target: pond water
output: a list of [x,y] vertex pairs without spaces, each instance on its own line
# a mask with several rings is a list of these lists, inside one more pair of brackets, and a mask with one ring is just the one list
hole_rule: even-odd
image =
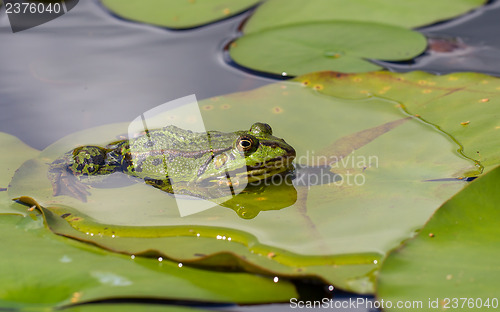
[[[76,8],[63,16],[41,26],[12,35],[4,9],[0,10],[0,39],[3,55],[0,59],[0,106],[2,110],[0,117],[0,131],[12,134],[34,148],[41,150],[71,133],[112,123],[129,122],[144,112],[161,104],[194,93],[199,100],[230,93],[250,90],[277,81],[271,78],[254,75],[228,64],[223,51],[224,46],[238,35],[238,28],[249,13],[244,13],[224,21],[192,30],[174,31],[123,20],[111,15],[98,1],[81,1]],[[422,32],[431,37],[449,39],[461,48],[451,52],[431,52],[420,57],[412,64],[381,63],[395,71],[424,70],[435,73],[445,73],[457,71],[475,71],[500,76],[500,38],[496,32],[500,27],[500,2],[493,1],[486,6],[453,21],[422,28]],[[231,308],[231,311],[263,311],[270,308],[274,311],[288,311],[288,305],[273,305],[265,307],[247,307]],[[355,298],[355,295],[340,293],[340,298]]]
[[500,39],[497,30],[500,26],[500,1],[490,1],[487,5],[453,20],[417,29],[430,38],[435,38],[442,39],[451,43],[451,51],[447,52],[430,52],[420,57],[412,64],[389,65],[393,70],[400,71],[422,70],[433,73],[440,74],[444,74],[452,72],[464,72],[469,71],[480,72],[496,76],[500,76],[500,63],[497,61],[500,54]]
[[271,80],[248,75],[225,64],[222,58],[222,48],[226,42],[234,37],[243,16],[202,28],[177,32],[117,19],[109,14],[97,1],[81,1],[76,9],[40,27],[12,34],[5,13],[0,17],[0,38],[4,55],[10,56],[0,60],[0,103],[3,109],[0,122],[0,131],[15,135],[31,146],[41,149],[70,133],[100,125],[118,122],[129,122],[142,113],[163,103],[194,93],[198,100],[228,93],[252,89],[270,82]]

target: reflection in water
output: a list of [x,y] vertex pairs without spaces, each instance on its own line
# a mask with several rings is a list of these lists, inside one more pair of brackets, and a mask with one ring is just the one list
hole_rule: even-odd
[[269,179],[251,183],[240,193],[226,201],[219,204],[222,206],[230,208],[236,212],[242,219],[253,219],[262,211],[277,210],[292,206],[297,201],[297,193],[292,180],[293,174],[289,172],[285,172],[284,174],[274,176]]

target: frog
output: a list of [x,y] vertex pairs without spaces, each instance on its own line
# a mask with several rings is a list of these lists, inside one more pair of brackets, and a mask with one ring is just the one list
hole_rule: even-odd
[[79,146],[67,152],[49,165],[48,177],[52,185],[53,196],[67,195],[86,203],[92,185],[96,178],[108,176],[115,173],[122,173],[170,194],[192,196],[205,199],[215,198],[234,194],[238,187],[269,179],[276,175],[292,172],[294,168],[293,161],[296,155],[296,150],[283,139],[275,136],[270,125],[262,122],[254,122],[249,129],[230,132],[211,131],[203,132],[195,132],[172,125],[146,131],[132,138],[120,139],[104,146],[92,145]]

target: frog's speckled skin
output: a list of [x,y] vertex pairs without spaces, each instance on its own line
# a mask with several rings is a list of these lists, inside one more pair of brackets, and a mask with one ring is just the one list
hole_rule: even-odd
[[[238,131],[230,133],[211,131],[200,133],[184,130],[172,125],[159,129],[151,130],[136,138],[113,142],[105,147],[93,146],[82,146],[74,149],[52,163],[48,175],[53,185],[54,195],[68,195],[85,201],[88,194],[87,186],[83,184],[84,177],[101,176],[116,172],[121,172],[142,179],[147,183],[168,192],[173,193],[173,184],[176,191],[183,189],[185,194],[205,198],[202,189],[219,185],[238,184],[239,178],[251,182],[261,180],[290,169],[291,163],[295,157],[295,150],[282,139],[273,136],[271,126],[263,123],[254,123],[249,131]],[[227,177],[231,177],[230,183]]]

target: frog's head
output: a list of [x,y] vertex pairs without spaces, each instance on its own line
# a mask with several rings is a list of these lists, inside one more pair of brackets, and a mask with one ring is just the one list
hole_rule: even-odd
[[84,176],[98,175],[105,166],[105,162],[106,150],[100,147],[96,146],[81,146],[76,148],[72,151],[68,153],[69,157],[68,168],[75,176],[86,175]]
[[206,181],[222,183],[229,177],[233,183],[243,179],[247,182],[253,182],[265,179],[288,170],[292,167],[292,162],[296,155],[294,148],[285,142],[283,139],[273,136],[271,127],[265,123],[254,123],[248,131],[238,131],[233,134],[232,146],[223,152],[216,155],[207,165],[203,172],[199,172],[198,181]]

